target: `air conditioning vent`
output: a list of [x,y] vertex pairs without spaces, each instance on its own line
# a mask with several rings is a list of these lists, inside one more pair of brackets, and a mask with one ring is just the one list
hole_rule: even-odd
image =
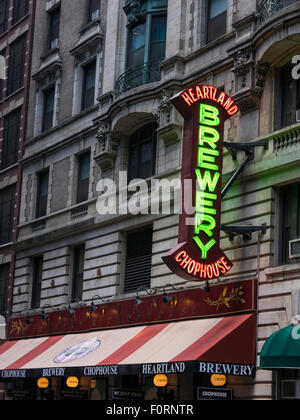
[[300,380],[284,380],[281,382],[282,398],[283,399],[300,399]]
[[299,109],[297,110],[296,111],[296,122],[300,122],[300,109]]
[[59,47],[59,40],[57,37],[55,40],[54,38],[51,42],[51,49],[55,49]]
[[95,10],[92,14],[92,22],[93,22],[99,19],[99,9]]
[[299,258],[300,256],[300,239],[297,239],[289,241],[289,257],[290,259]]

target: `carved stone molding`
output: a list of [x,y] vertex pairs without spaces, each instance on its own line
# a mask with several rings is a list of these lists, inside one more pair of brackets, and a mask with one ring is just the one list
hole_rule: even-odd
[[111,124],[109,120],[100,121],[96,137],[98,138],[98,143],[96,151],[95,160],[101,168],[102,172],[113,169],[115,164],[116,159],[121,138],[121,134],[119,132],[115,132],[111,131]]
[[142,6],[142,0],[132,0],[129,4],[127,8],[126,13],[128,17],[128,25],[135,25],[135,24],[140,22],[144,19],[146,15],[146,11]]
[[250,48],[239,50],[234,57],[234,67],[232,70],[235,75],[235,92],[232,96],[242,113],[246,113],[259,108],[260,98],[263,92],[265,78],[269,68],[269,66],[261,63],[255,63],[255,52]]
[[159,127],[157,131],[158,133],[163,139],[165,143],[165,147],[175,142],[180,141],[182,130],[182,126],[180,123],[177,111],[175,109],[170,101],[174,94],[174,89],[164,89],[160,96],[160,103],[157,109],[153,113],[158,123]]

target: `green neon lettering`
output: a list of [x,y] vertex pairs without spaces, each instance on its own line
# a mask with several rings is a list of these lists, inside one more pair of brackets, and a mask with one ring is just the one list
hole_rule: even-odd
[[206,245],[202,243],[202,242],[198,236],[194,236],[193,238],[196,243],[200,249],[202,254],[202,259],[206,259],[207,257],[207,252],[216,244],[216,240],[212,239],[206,244]]
[[216,149],[217,147],[216,143],[220,140],[220,135],[218,131],[214,128],[200,125],[199,130],[199,145],[202,146],[206,143],[213,149]]
[[200,106],[200,124],[202,124],[212,126],[218,126],[220,123],[219,112],[218,108],[215,107],[210,105],[202,104]]
[[[211,232],[215,229],[216,225],[216,222],[213,216],[201,213],[196,213],[195,218],[195,232],[198,236],[202,230],[207,236],[211,237],[213,236],[213,232]],[[203,222],[207,222],[209,224],[204,224]]]
[[217,150],[208,149],[203,147],[199,147],[198,150],[198,166],[201,168],[210,169],[208,170],[218,171],[219,167],[215,164],[212,162],[215,162],[215,157],[218,157],[221,153]]
[[210,200],[216,200],[218,195],[201,191],[197,191],[196,194],[196,207],[197,211],[200,211],[204,213],[215,214],[216,214],[216,210],[214,208],[210,208],[208,207],[213,207],[214,203]]
[[215,172],[212,180],[211,172],[207,171],[204,172],[203,178],[200,169],[195,169],[195,171],[199,187],[200,190],[204,191],[208,189],[210,192],[214,192],[215,190],[220,177],[220,173],[219,172]]

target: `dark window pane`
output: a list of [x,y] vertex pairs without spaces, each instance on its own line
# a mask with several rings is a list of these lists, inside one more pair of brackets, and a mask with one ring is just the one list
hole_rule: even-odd
[[163,16],[154,16],[152,19],[151,41],[150,54],[150,60],[152,63],[156,62],[160,63],[165,57],[166,35],[167,22],[167,18],[164,14]]
[[7,91],[7,95],[11,94],[22,87],[24,83],[24,68],[25,62],[26,42],[28,36],[24,35],[11,44],[10,48],[10,52],[8,74]]
[[96,62],[94,62],[90,64],[83,67],[83,80],[82,101],[82,110],[86,109],[93,105],[94,105],[95,91],[95,86],[96,66]]
[[38,174],[37,196],[37,200],[36,215],[37,218],[45,216],[47,212],[48,187],[49,173],[50,172],[46,171]]
[[33,259],[33,271],[32,286],[31,307],[31,308],[35,308],[35,309],[40,307],[41,290],[42,282],[43,260],[43,256],[38,256]]
[[0,0],[0,34],[4,33],[5,32],[7,28],[8,16],[8,0]]
[[143,23],[129,29],[129,33],[128,44],[129,44],[127,60],[127,68],[129,68],[144,64],[145,46],[145,39],[146,25],[147,24]]
[[281,189],[280,194],[281,212],[280,216],[281,224],[281,237],[279,241],[280,246],[279,255],[279,259],[281,264],[286,264],[290,262],[295,262],[295,260],[289,260],[289,241],[300,238],[300,184],[295,184],[287,186]]
[[82,299],[83,281],[84,266],[85,246],[84,244],[81,244],[75,247],[74,246],[73,255],[73,268],[72,291],[72,295],[71,297],[72,301],[77,301]]
[[127,237],[127,249],[125,275],[124,290],[125,293],[137,291],[138,287],[150,287],[151,279],[152,244],[152,226],[143,230],[132,232],[128,232]]
[[88,200],[89,184],[90,162],[90,152],[84,154],[79,157],[78,176],[77,200],[77,204],[78,203]]
[[57,40],[59,39],[60,21],[60,8],[56,8],[56,9],[49,13],[49,43],[48,48],[51,49],[58,47],[56,39]]
[[28,14],[29,8],[29,0],[14,0],[13,19],[13,23],[16,23],[26,15]]
[[296,110],[300,108],[300,81],[292,79],[292,65],[288,64],[281,69],[281,98],[282,96],[281,105],[281,126],[282,128],[296,123]]
[[5,265],[0,265],[0,315],[6,314],[5,313],[7,309],[8,286],[9,282],[9,275],[10,265],[8,264],[3,264]]
[[21,109],[18,109],[10,114],[4,118],[4,127],[2,147],[2,153],[1,168],[3,169],[8,167],[16,163],[18,159],[19,139],[20,134],[21,114]]
[[215,40],[220,37],[226,33],[227,21],[227,0],[209,0],[208,7],[207,35],[207,42],[209,43]]
[[96,19],[97,14],[97,10],[99,10],[99,4],[100,0],[89,0],[88,20],[88,22],[90,22]]
[[210,19],[214,18],[219,15],[227,11],[227,0],[210,0],[209,3],[209,17]]
[[154,175],[155,170],[156,150],[156,124],[150,124],[138,130],[138,131],[131,136],[129,143],[129,154],[128,177],[129,181],[135,178],[140,178],[145,179],[150,177]]
[[55,91],[55,87],[53,86],[45,91],[44,94],[44,101],[43,118],[42,131],[45,131],[49,129],[53,126],[54,105]]
[[14,214],[15,192],[15,185],[1,190],[0,195],[0,245],[11,242],[12,238],[13,220]]

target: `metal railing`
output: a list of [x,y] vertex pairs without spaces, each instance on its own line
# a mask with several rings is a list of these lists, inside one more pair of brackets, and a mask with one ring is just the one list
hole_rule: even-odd
[[263,0],[258,6],[258,11],[257,9],[258,17],[258,25],[262,25],[267,19],[282,9],[295,3],[299,2],[299,0]]
[[161,71],[160,70],[160,62],[154,63],[148,63],[134,67],[129,69],[118,78],[115,85],[115,96],[116,98],[122,94],[132,89],[142,85],[158,81],[160,80]]

